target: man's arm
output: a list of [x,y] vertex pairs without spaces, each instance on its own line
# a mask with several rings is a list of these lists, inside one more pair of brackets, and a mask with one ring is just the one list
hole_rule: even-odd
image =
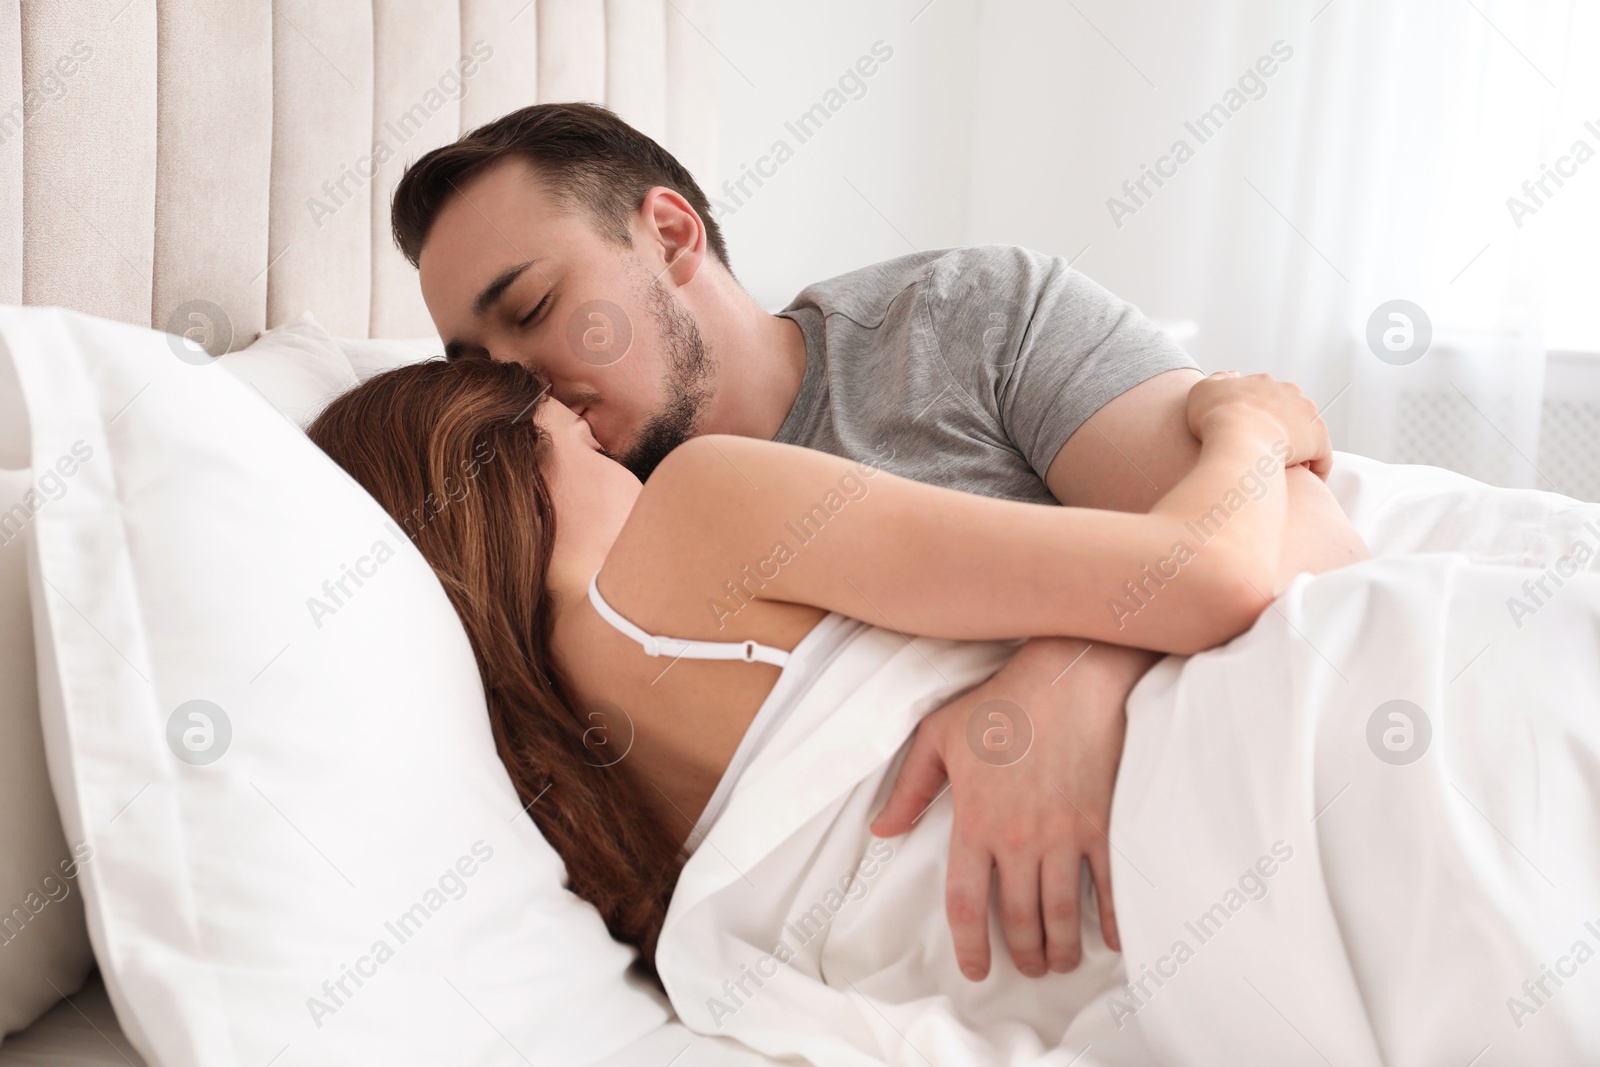
[[[1146,513],[1168,490],[1186,475],[1200,455],[1200,444],[1188,430],[1185,414],[1189,389],[1203,377],[1198,370],[1173,370],[1148,379],[1105,404],[1069,438],[1050,465],[1045,479],[1053,495],[1063,504]],[[1279,576],[1280,581],[1300,572],[1321,573],[1368,557],[1366,548],[1323,481],[1302,466],[1285,471],[1289,497],[1289,524]]]
[[[1125,727],[1124,704],[1131,689],[1160,657],[1142,650],[1059,639],[1031,640],[993,679],[924,719],[887,806],[872,826],[884,837],[905,832],[949,780],[956,809],[945,897],[958,960],[969,979],[983,979],[989,968],[988,907],[994,872],[998,869],[1000,909],[1007,946],[1020,972],[1034,976],[1073,968],[1080,958],[1079,869],[1087,861],[1096,891],[1103,940],[1113,949],[1120,948],[1112,905],[1109,859],[1109,812]],[[1176,370],[1157,375],[1106,403],[1070,437],[1049,466],[1046,482],[1061,503],[1143,513],[1195,465],[1200,445],[1188,430],[1185,412],[1189,388],[1202,377],[1197,370]],[[1325,570],[1364,557],[1365,551],[1320,479],[1301,467],[1289,471],[1290,535],[1283,558],[1283,574]],[[983,705],[999,699],[1021,708],[1034,729],[1031,758],[997,766],[968,749],[966,723]]]
[[1094,413],[1063,445],[1048,468],[1045,479],[1053,495],[1064,504],[1137,512],[1146,511],[1194,465],[1201,446],[1189,431],[1185,417],[1188,390],[1204,376],[1198,370],[1178,369],[1157,375],[1117,396]]
[[[982,981],[990,969],[989,901],[998,871],[999,908],[1005,944],[1019,972],[1031,977],[1074,970],[1082,958],[1080,902],[1082,867],[1087,862],[1096,892],[1099,930],[1108,948],[1121,950],[1110,886],[1108,816],[1124,735],[1123,705],[1132,686],[1161,656],[1156,653],[1071,639],[1041,638],[1028,641],[1001,670],[984,683],[922,719],[889,800],[870,828],[874,834],[887,837],[906,833],[949,782],[954,814],[946,881],[946,909],[958,963],[968,979]],[[971,747],[968,725],[976,717],[1013,735],[996,734],[995,751],[979,753]],[[1017,755],[1002,748],[1024,730],[1032,731],[1025,750]],[[1012,725],[993,718],[995,709],[1024,721]]]

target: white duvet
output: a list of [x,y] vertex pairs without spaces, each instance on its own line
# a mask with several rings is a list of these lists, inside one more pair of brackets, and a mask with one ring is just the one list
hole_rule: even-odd
[[1378,558],[1293,585],[1248,633],[1216,651],[1164,661],[1129,698],[1129,730],[1112,813],[1113,877],[1126,956],[1110,953],[1091,932],[1078,971],[1029,981],[1012,969],[997,932],[992,975],[976,986],[958,976],[941,902],[950,818],[948,794],[904,837],[880,842],[866,833],[918,718],[1003,663],[1008,645],[915,640],[868,628],[830,665],[743,777],[726,810],[685,868],[658,949],[658,966],[679,1015],[690,1028],[821,1065],[1082,1064],[1575,1064],[1600,1062],[1600,508],[1532,491],[1497,490],[1432,468],[1392,467],[1341,454],[1330,484]]

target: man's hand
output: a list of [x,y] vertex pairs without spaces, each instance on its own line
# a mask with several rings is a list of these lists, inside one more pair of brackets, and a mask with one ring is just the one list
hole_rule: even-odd
[[1235,417],[1264,418],[1279,427],[1291,452],[1289,465],[1304,465],[1324,481],[1331,469],[1332,451],[1328,430],[1315,404],[1293,383],[1279,381],[1264,373],[1241,377],[1235,372],[1218,372],[1196,383],[1189,392],[1186,414],[1188,425],[1195,437],[1203,441]]
[[981,981],[989,971],[988,914],[993,871],[998,868],[1000,912],[1008,948],[1019,972],[1032,977],[1073,970],[1081,959],[1080,887],[1082,862],[1088,861],[1098,902],[1102,935],[1109,948],[1120,950],[1112,901],[1107,830],[1113,789],[1125,731],[1124,703],[1131,687],[1160,656],[1142,651],[1055,638],[1030,641],[990,680],[923,719],[888,802],[870,829],[879,836],[905,834],[950,781],[954,813],[945,902],[959,965],[968,979]]

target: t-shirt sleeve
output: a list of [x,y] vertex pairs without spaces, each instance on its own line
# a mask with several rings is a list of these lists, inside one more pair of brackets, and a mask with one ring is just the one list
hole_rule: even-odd
[[959,250],[937,264],[926,280],[926,311],[940,353],[954,377],[980,393],[1006,439],[1023,455],[1042,480],[1062,446],[1084,422],[1109,400],[1160,373],[1197,366],[1187,353],[1139,311],[1067,265],[1065,260],[1013,246],[985,246]]

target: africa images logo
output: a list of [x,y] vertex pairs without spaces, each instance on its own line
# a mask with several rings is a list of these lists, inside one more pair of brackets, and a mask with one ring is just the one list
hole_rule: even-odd
[[213,702],[196,698],[179,705],[169,717],[166,729],[166,738],[169,748],[180,761],[195,766],[204,766],[215,762],[225,754],[231,744],[232,732],[231,722],[222,708]]
[[1430,719],[1420,706],[1406,699],[1394,699],[1379,705],[1369,717],[1365,731],[1368,747],[1378,759],[1391,765],[1402,766],[1416,762],[1426,753],[1431,740],[1432,732]]

